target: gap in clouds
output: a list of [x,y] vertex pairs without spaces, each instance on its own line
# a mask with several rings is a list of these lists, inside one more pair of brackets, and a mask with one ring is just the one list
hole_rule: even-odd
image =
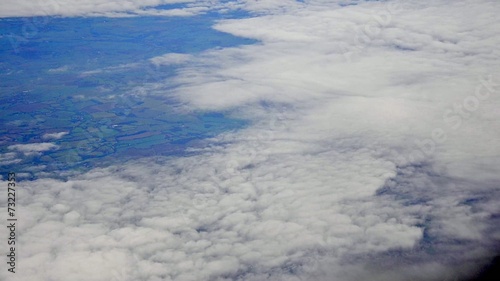
[[[208,49],[250,44],[255,41],[236,37],[211,29],[210,25],[216,20],[215,14],[193,17],[189,19],[160,17],[114,18],[97,17],[57,18],[14,18],[0,19],[0,24],[7,35],[0,39],[2,63],[1,84],[3,89],[2,104],[2,121],[5,125],[1,132],[4,144],[0,152],[8,158],[1,169],[16,170],[32,179],[49,176],[66,176],[85,171],[97,165],[105,166],[126,159],[156,155],[183,155],[187,147],[198,146],[202,139],[212,137],[221,132],[245,126],[245,120],[225,117],[225,112],[217,113],[179,109],[179,103],[173,99],[152,97],[137,89],[144,84],[172,78],[183,64],[190,64],[196,55]],[[69,133],[52,141],[59,149],[42,153],[20,154],[13,158],[7,147],[21,142],[35,145],[44,141],[44,135],[56,131],[65,131]],[[149,60],[166,53],[186,57],[184,61],[173,64],[157,64]]]

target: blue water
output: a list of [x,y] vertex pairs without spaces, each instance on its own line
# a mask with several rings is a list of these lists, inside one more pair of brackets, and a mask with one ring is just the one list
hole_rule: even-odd
[[[70,18],[14,18],[0,19],[0,123],[0,155],[14,151],[9,145],[50,142],[60,147],[56,150],[26,155],[17,151],[16,159],[22,159],[20,163],[4,163],[0,170],[27,174],[34,179],[41,174],[57,176],[61,171],[74,170],[84,170],[101,165],[120,162],[138,157],[158,155],[184,155],[186,148],[197,144],[202,140],[225,131],[238,129],[246,125],[245,121],[227,117],[224,112],[180,112],[176,100],[167,97],[141,96],[130,95],[134,88],[150,83],[166,81],[176,73],[176,66],[156,68],[147,61],[151,58],[168,53],[196,54],[212,48],[251,44],[255,42],[216,31],[210,27],[221,17],[214,12],[194,17]],[[43,134],[64,131],[70,133],[58,140],[43,140]]]

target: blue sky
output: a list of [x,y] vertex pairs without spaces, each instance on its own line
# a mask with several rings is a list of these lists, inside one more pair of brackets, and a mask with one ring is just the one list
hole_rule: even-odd
[[[458,280],[470,276],[497,253],[499,205],[500,129],[498,110],[500,88],[498,15],[500,4],[495,1],[324,1],[320,0],[302,1],[148,1],[54,0],[45,6],[28,0],[1,2],[2,24],[11,28],[9,17],[49,16],[50,24],[66,22],[75,27],[98,21],[141,23],[137,33],[117,30],[110,35],[121,34],[131,40],[130,51],[121,56],[112,55],[113,45],[101,42],[117,63],[73,66],[67,63],[47,67],[42,59],[25,67],[63,73],[70,72],[101,81],[115,77],[123,69],[136,74],[154,68],[153,79],[138,79],[114,89],[116,96],[171,101],[179,114],[224,114],[222,120],[239,119],[248,123],[236,129],[222,129],[200,144],[188,146],[185,155],[140,157],[66,175],[65,180],[47,176],[22,182],[19,236],[21,251],[18,280],[374,280]],[[160,42],[171,42],[171,35],[139,39],[143,29],[165,19],[166,31],[171,23],[190,24],[206,38],[219,38],[199,48],[197,36],[179,36],[179,48],[162,50]],[[56,150],[72,132],[40,131],[40,144],[22,143],[7,148],[0,161],[15,161],[19,155],[40,155]],[[99,46],[81,37],[73,46]],[[113,95],[92,90],[81,93],[82,99],[94,95]],[[151,39],[153,50],[140,44]],[[13,72],[13,81],[25,75]],[[9,60],[15,55],[4,51]],[[7,46],[3,32],[2,48]],[[11,277],[3,270],[0,277]]]

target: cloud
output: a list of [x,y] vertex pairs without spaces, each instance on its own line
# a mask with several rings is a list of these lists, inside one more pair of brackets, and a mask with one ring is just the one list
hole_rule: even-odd
[[50,73],[60,73],[68,71],[69,67],[66,65],[64,66],[63,66],[56,68],[52,68],[47,71]]
[[48,133],[43,135],[42,138],[43,139],[59,139],[68,134],[68,132],[60,132],[56,133]]
[[89,76],[104,73],[111,73],[129,70],[129,69],[136,68],[141,64],[139,63],[129,63],[125,64],[121,64],[114,66],[105,67],[87,71],[84,71],[80,74],[83,76]]
[[210,9],[207,7],[186,7],[188,8],[172,9],[165,10],[151,9],[147,9],[136,11],[135,14],[142,16],[178,16],[182,17],[193,16],[200,14]]
[[192,56],[187,54],[174,53],[171,53],[156,57],[150,59],[150,62],[157,66],[162,65],[168,65],[183,64],[189,61],[190,60],[192,60]]
[[[189,110],[222,111],[253,121],[249,128],[216,136],[204,147],[192,150],[192,155],[175,158],[154,157],[93,170],[65,180],[45,179],[21,182],[19,190],[23,203],[19,216],[23,221],[19,229],[23,269],[17,276],[22,280],[258,280],[451,280],[472,274],[493,252],[500,237],[498,229],[498,169],[500,160],[500,131],[496,104],[500,101],[498,62],[498,3],[490,1],[421,1],[417,4],[402,6],[400,1],[358,1],[346,6],[344,1],[318,1],[281,6],[275,1],[240,1],[236,3],[258,14],[251,18],[219,21],[215,29],[259,40],[260,44],[208,51],[191,59],[196,63],[181,66],[177,77],[143,86],[148,94],[174,96]],[[158,63],[177,61],[178,57],[169,54],[155,59]]]
[[16,156],[17,156],[16,153],[10,152],[6,153],[1,153],[0,156],[0,165],[10,165],[18,163],[22,161],[21,159],[17,159]]
[[[418,227],[405,225],[376,215],[390,215],[378,209],[383,203],[364,203],[392,171],[391,163],[382,163],[358,152],[348,155],[340,155],[331,152],[316,155],[311,162],[308,155],[270,155],[252,170],[242,170],[232,177],[212,171],[210,167],[220,167],[235,156],[230,154],[209,156],[203,155],[175,161],[168,165],[151,161],[89,172],[81,177],[66,182],[46,179],[28,183],[19,189],[20,196],[27,199],[18,216],[23,218],[23,226],[19,230],[22,236],[24,266],[20,275],[39,280],[50,278],[57,280],[70,276],[89,276],[97,280],[113,280],[109,272],[126,270],[124,280],[144,280],[164,277],[168,280],[197,280],[242,274],[249,278],[259,278],[274,270],[279,275],[289,276],[285,265],[300,266],[304,259],[315,252],[345,250],[362,253],[366,247],[376,250],[413,246],[423,233]],[[339,167],[355,165],[362,176],[353,181],[352,175]],[[349,157],[367,158],[362,167]],[[41,264],[55,269],[44,273],[39,271]],[[94,264],[92,271],[100,274],[90,273],[87,262]],[[387,239],[387,233],[391,233],[396,239]],[[37,271],[37,276],[23,275]],[[121,259],[107,258],[117,254]],[[360,240],[353,244],[353,236]],[[139,261],[128,258],[135,255]],[[51,252],[56,255],[44,255]]]
[[[141,10],[144,8],[166,4],[191,3],[196,0],[143,0],[139,1],[135,0],[120,0],[116,1],[90,0],[81,1],[67,0],[57,0],[43,1],[23,0],[19,1],[7,0],[0,3],[0,17],[18,17],[41,16],[74,16],[106,14],[117,12],[129,12],[142,11],[139,13],[152,13],[151,9]],[[170,12],[166,11],[156,11],[163,15],[183,15],[180,9]],[[190,10],[188,13],[194,11]]]
[[52,143],[32,143],[30,144],[20,144],[7,146],[9,150],[15,150],[23,153],[26,155],[43,152],[46,151],[55,150],[59,148],[60,147]]
[[[5,0],[0,5],[0,18],[5,17],[23,17],[46,16],[98,16],[111,17],[154,16],[192,16],[200,14],[210,10],[216,10],[223,13],[236,10],[245,10],[256,14],[282,12],[294,8],[302,7],[304,5],[299,1],[289,0],[285,1],[281,0],[270,0],[262,1],[250,0],[228,1],[200,0],[148,0],[144,1],[132,0],[118,0],[114,1],[92,0],[74,1],[76,0],[52,0],[46,1],[22,0],[18,1],[10,0]],[[180,8],[173,5],[171,9],[156,9],[159,5],[184,4],[186,5]]]

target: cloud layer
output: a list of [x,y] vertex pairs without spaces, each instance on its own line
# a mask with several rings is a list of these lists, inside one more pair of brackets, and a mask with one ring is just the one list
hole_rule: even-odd
[[[250,119],[253,125],[241,131],[217,136],[191,156],[179,158],[152,158],[94,170],[65,181],[45,179],[22,183],[19,191],[21,197],[19,240],[22,249],[18,280],[435,280],[451,280],[471,274],[492,254],[500,236],[498,229],[499,198],[500,130],[497,110],[500,97],[498,14],[500,5],[493,1],[443,1],[408,3],[404,1],[371,2],[313,1],[283,5],[275,1],[237,1],[238,6],[261,14],[252,18],[221,21],[214,28],[236,35],[260,40],[261,44],[209,51],[195,57],[179,57],[172,54],[152,59],[152,63],[193,62],[182,67],[174,80],[144,85],[145,93],[177,97],[188,110],[223,110]],[[177,86],[172,94],[172,82]]]
[[[72,0],[50,0],[46,1],[30,0],[23,0],[19,1],[11,0],[4,0],[0,5],[0,17],[19,17],[42,16],[70,16],[95,15],[108,15],[113,16],[113,13],[127,12],[143,14],[148,14],[181,16],[190,15],[189,10],[183,11],[180,9],[173,9],[169,11],[159,11],[147,9],[149,7],[168,4],[179,4],[196,2],[196,0],[143,0],[139,1],[135,0],[119,0],[115,1],[93,0],[76,1]],[[121,14],[114,14],[118,16]]]

